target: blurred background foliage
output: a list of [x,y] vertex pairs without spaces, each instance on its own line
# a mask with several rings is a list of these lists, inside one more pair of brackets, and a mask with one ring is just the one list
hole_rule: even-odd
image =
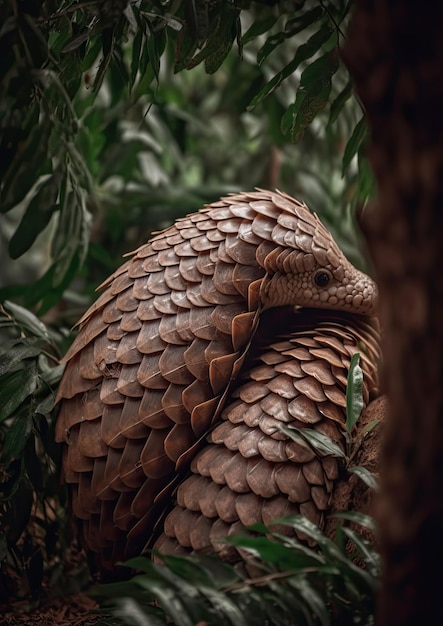
[[363,154],[366,131],[364,117],[339,54],[352,3],[344,0],[319,1],[185,0],[12,0],[0,3],[0,300],[0,533],[1,585],[8,590],[12,571],[21,594],[33,596],[40,588],[44,573],[50,572],[53,581],[60,580],[65,550],[71,540],[66,524],[65,495],[58,481],[59,453],[52,436],[55,392],[64,366],[56,365],[72,339],[71,327],[93,299],[95,287],[122,262],[121,256],[146,241],[151,232],[227,193],[259,187],[279,188],[303,200],[324,219],[350,260],[364,267],[355,226],[355,212],[373,192],[373,180]]

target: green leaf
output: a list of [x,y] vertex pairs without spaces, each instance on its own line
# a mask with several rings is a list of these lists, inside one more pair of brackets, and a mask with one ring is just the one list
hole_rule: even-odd
[[209,31],[209,26],[208,3],[204,0],[188,0],[184,5],[185,14],[187,26],[192,38],[200,47],[206,39]]
[[102,85],[105,75],[113,56],[114,44],[113,29],[109,28],[105,28],[102,32],[102,40],[103,56],[100,62],[99,67],[94,80],[93,86],[93,90],[96,94]]
[[331,554],[337,555],[341,557],[338,548],[335,543],[325,536],[323,532],[318,527],[305,517],[301,515],[297,515],[275,519],[275,523],[286,525],[303,534],[313,539],[320,546]]
[[10,463],[14,459],[19,459],[26,445],[28,438],[32,431],[32,416],[30,412],[23,412],[23,414],[16,417],[6,432],[3,448],[0,455],[2,464]]
[[329,612],[325,603],[320,594],[315,589],[310,581],[303,577],[293,576],[288,580],[289,584],[295,588],[299,593],[309,607],[312,612],[320,621],[323,626],[330,626]]
[[338,51],[335,49],[326,53],[307,66],[303,71],[300,78],[300,86],[307,88],[320,82],[326,83],[330,81],[331,77],[337,72],[339,65]]
[[39,107],[35,105],[30,111],[38,115],[36,120],[30,120],[32,127],[24,145],[18,153],[8,171],[8,174],[2,182],[1,195],[1,205],[0,210],[5,213],[15,207],[23,200],[33,187],[40,175],[49,174],[51,170],[50,163],[48,157],[48,140],[50,133],[50,125],[48,120],[44,119],[39,123],[36,122],[40,114]]
[[56,173],[53,175],[46,175],[39,178],[33,190],[34,194],[28,205],[24,214],[20,222],[9,243],[9,252],[12,259],[16,259],[26,252],[32,245],[38,236],[48,224],[56,207],[56,202],[59,191],[60,181],[60,174]]
[[150,31],[148,35],[147,34],[146,44],[148,52],[149,60],[155,79],[158,83],[159,79],[160,65],[161,53],[162,55],[165,46],[166,40],[164,29],[156,32]]
[[359,154],[358,157],[358,166],[357,189],[356,199],[360,202],[364,202],[369,199],[375,196],[376,185],[374,175],[367,159],[363,155]]
[[308,41],[297,49],[294,59],[272,78],[267,84],[252,100],[247,110],[252,110],[269,95],[289,76],[294,73],[301,63],[311,57],[319,50],[322,45],[328,41],[335,32],[329,24],[325,23],[320,28],[315,34],[310,37]]
[[4,301],[3,306],[4,310],[11,315],[20,327],[31,332],[32,334],[49,342],[50,338],[47,328],[44,323],[40,320],[29,310],[21,306],[10,301]]
[[286,546],[279,542],[271,540],[266,537],[255,537],[240,535],[235,535],[224,538],[222,542],[242,548],[257,556],[266,563],[278,564],[282,569],[294,571],[307,567],[317,566],[321,561],[315,556],[296,551],[291,547]]
[[352,96],[353,92],[353,86],[350,80],[343,89],[337,96],[331,104],[329,118],[327,124],[328,129],[333,125],[338,118],[344,106],[348,99]]
[[132,46],[131,68],[130,77],[130,82],[131,88],[134,84],[139,68],[142,73],[143,71],[140,67],[140,57],[141,53],[144,35],[141,27],[134,38]]
[[41,351],[44,342],[39,338],[30,338],[28,339],[13,340],[12,345],[8,345],[7,352],[5,349],[5,353],[0,355],[0,376],[2,376],[6,373],[15,368],[22,360],[37,356]]
[[137,576],[137,581],[140,586],[154,592],[156,599],[160,604],[165,612],[174,620],[174,623],[184,626],[195,626],[195,622],[186,610],[184,603],[178,591],[167,584],[165,584],[165,580],[160,575],[155,579],[148,580],[144,575]]
[[324,15],[324,11],[323,7],[319,6],[311,10],[304,12],[301,16],[293,18],[287,22],[284,31],[270,36],[257,54],[257,64],[261,66],[264,61],[275,48],[289,38],[291,38],[306,28],[311,26],[319,20]]
[[343,158],[342,165],[342,176],[346,172],[353,158],[357,153],[361,145],[365,139],[367,134],[367,127],[365,117],[362,117],[359,121],[354,129],[352,134],[346,145]]
[[310,125],[317,115],[327,104],[331,88],[331,80],[325,82],[319,81],[306,89],[301,88],[297,90],[296,98],[296,102],[289,107],[282,119],[282,132],[285,134],[290,134],[293,142],[296,143],[303,137],[305,129]]
[[310,447],[322,456],[328,456],[328,455],[341,458],[345,458],[345,454],[338,444],[329,437],[312,429],[301,429],[290,426],[279,424],[279,429],[293,440],[298,442],[300,437],[308,443]]
[[357,353],[352,356],[347,379],[346,398],[346,411],[347,415],[346,420],[346,430],[350,433],[357,422],[360,416],[364,406],[363,395],[363,372],[359,363],[361,354]]
[[297,91],[295,103],[289,107],[282,120],[282,132],[285,134],[290,134],[291,138],[294,143],[298,142],[302,137],[306,128],[310,125],[317,115],[319,111],[323,109],[328,102],[332,86],[331,79],[333,75],[337,72],[339,65],[337,51],[333,50],[324,54],[306,68],[302,73],[300,81],[300,87]]
[[364,434],[368,434],[376,427],[381,423],[381,419],[372,419],[374,420],[370,420],[362,429],[361,432]]
[[356,532],[350,528],[342,527],[342,532],[353,542],[365,563],[367,564],[369,572],[374,576],[380,576],[380,559],[373,546]]
[[228,4],[224,8],[221,4],[222,9],[221,12],[217,13],[212,21],[210,30],[211,34],[204,48],[198,53],[190,59],[186,66],[188,70],[191,69],[203,61],[205,62],[205,68],[207,73],[212,74],[218,69],[225,59],[231,48],[236,37],[236,20],[240,12]]
[[64,46],[61,52],[65,54],[73,51],[77,49],[89,39],[91,34],[89,30],[76,36],[68,43]]
[[376,532],[377,528],[376,524],[374,520],[371,516],[355,511],[341,511],[336,513],[332,513],[331,517],[342,519],[358,524],[372,532]]
[[260,66],[269,55],[277,46],[282,44],[287,38],[287,34],[284,32],[280,32],[270,36],[262,47],[257,54],[257,62]]
[[190,581],[197,586],[203,586],[214,587],[214,583],[212,579],[204,569],[200,565],[189,558],[169,555],[161,555],[161,558],[166,566],[175,574],[185,580]]
[[11,374],[5,378],[0,389],[0,422],[3,422],[11,416],[27,397],[33,394],[37,386],[37,370],[34,362],[30,366]]
[[367,486],[375,491],[379,491],[379,483],[375,476],[366,468],[362,466],[355,466],[347,468],[349,472],[356,474]]
[[274,15],[261,20],[257,20],[253,22],[242,38],[243,45],[254,39],[260,35],[269,31],[276,22],[278,17]]

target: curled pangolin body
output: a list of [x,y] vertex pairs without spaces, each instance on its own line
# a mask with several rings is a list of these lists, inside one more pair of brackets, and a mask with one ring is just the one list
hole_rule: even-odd
[[[279,418],[266,409],[260,425],[271,419],[334,432],[334,439],[340,440],[337,423],[343,423],[342,407],[349,345],[341,357],[330,355],[345,343],[345,334],[354,350],[368,349],[367,391],[373,389],[376,331],[369,331],[365,318],[344,313],[373,315],[376,295],[373,281],[359,272],[345,258],[324,226],[304,205],[279,192],[254,192],[229,197],[179,221],[134,252],[134,256],[101,286],[105,290],[80,321],[80,331],[67,355],[67,367],[58,393],[61,400],[56,437],[67,444],[64,449],[64,479],[71,484],[74,515],[80,520],[85,545],[99,555],[100,568],[112,568],[115,562],[151,546],[158,536],[156,547],[194,544],[179,538],[180,530],[198,511],[190,484],[221,484],[210,474],[219,463],[217,445],[238,463],[240,473],[259,475],[239,440],[252,441],[258,425],[234,423],[235,406],[246,401],[254,411],[266,404],[265,396],[254,398],[266,386],[271,404],[277,397],[282,412]],[[280,502],[298,503],[300,512],[314,505],[322,512],[332,483],[333,469],[318,469],[318,461],[310,459],[311,474],[325,472],[322,484],[310,483],[308,500],[298,501],[281,488],[285,477],[295,479],[288,469],[306,461],[289,459],[283,434],[265,432],[268,442],[259,445],[275,449],[272,485]],[[276,312],[263,310],[287,306],[271,336],[284,332],[280,344],[268,339],[261,360],[269,347],[275,358],[288,358],[280,348],[300,337],[287,373],[264,361],[257,368],[267,367],[267,383],[256,379],[255,368],[245,370],[245,362],[260,344],[260,337],[269,336],[269,321]],[[328,332],[325,346],[317,341],[320,319],[329,319],[315,312],[309,326],[293,327],[294,307],[312,307],[342,311],[332,323],[337,333]],[[163,513],[170,507],[177,486],[178,507],[170,513],[162,533]],[[251,507],[257,498],[268,497],[255,491],[245,477]],[[241,371],[245,371],[248,380],[232,397]],[[263,466],[271,462],[256,441],[255,448],[263,456]],[[291,398],[277,386],[292,384]],[[215,534],[216,522],[201,509]],[[326,393],[326,371],[329,371],[330,389]],[[332,460],[322,460],[321,467],[332,466]],[[304,422],[309,407],[315,412]],[[194,475],[185,479],[190,464]],[[237,520],[244,524],[235,504]],[[219,512],[218,519],[229,525]]]
[[[363,373],[363,397],[365,406],[378,392],[379,333],[377,321],[347,314],[303,309],[293,314],[291,324],[279,322],[285,329],[281,337],[275,335],[275,312],[266,312],[259,327],[260,337],[221,416],[220,423],[208,434],[206,446],[192,459],[190,475],[178,486],[175,506],[166,518],[163,531],[153,547],[162,553],[185,553],[191,550],[210,550],[220,552],[225,559],[238,560],[237,550],[219,541],[232,533],[245,532],[246,527],[256,523],[268,525],[274,519],[290,515],[302,514],[319,527],[323,527],[324,515],[330,505],[334,485],[340,475],[342,460],[313,449],[301,436],[295,442],[282,432],[281,425],[313,430],[328,436],[344,450],[345,438],[347,376],[352,355],[359,351]],[[290,529],[281,526],[278,530],[286,534]]]

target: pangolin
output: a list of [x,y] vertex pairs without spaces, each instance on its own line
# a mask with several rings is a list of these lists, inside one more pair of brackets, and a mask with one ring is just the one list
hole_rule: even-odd
[[60,406],[56,427],[57,440],[64,443],[63,476],[71,488],[73,513],[79,521],[84,544],[102,570],[112,570],[116,562],[154,546],[160,550],[195,549],[213,547],[213,538],[245,524],[299,510],[319,524],[338,473],[336,459],[318,458],[307,447],[292,441],[278,428],[278,423],[316,429],[341,442],[347,370],[352,352],[362,351],[365,376],[365,400],[376,389],[377,325],[367,320],[375,314],[377,291],[373,281],[350,264],[319,219],[306,205],[281,192],[259,191],[230,195],[182,219],[154,236],[100,286],[101,294],[79,322],[80,330],[66,356],[66,369],[58,391]]

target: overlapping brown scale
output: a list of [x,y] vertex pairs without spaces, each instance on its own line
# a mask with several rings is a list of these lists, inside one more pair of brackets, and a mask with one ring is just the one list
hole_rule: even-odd
[[[175,530],[181,527],[181,517],[192,504],[192,510],[205,518],[205,528],[220,529],[220,519],[227,534],[234,526],[263,522],[268,524],[277,517],[300,513],[319,526],[323,523],[324,512],[328,510],[334,485],[339,476],[339,462],[337,458],[316,453],[302,438],[298,443],[287,438],[278,428],[278,422],[289,414],[297,428],[311,428],[344,445],[343,427],[345,416],[343,404],[346,388],[347,362],[342,356],[362,345],[363,329],[376,350],[377,328],[352,317],[331,315],[334,323],[321,326],[319,313],[301,313],[295,320],[289,339],[274,342],[251,363],[247,372],[242,375],[243,383],[235,393],[236,398],[222,412],[223,421],[209,434],[207,447],[198,453],[191,466],[193,474],[180,485],[178,502],[173,510],[173,524],[164,526],[168,541],[162,535],[157,545],[160,549],[177,551],[180,541]],[[215,545],[195,542],[187,534],[186,550],[217,549]],[[375,364],[362,362],[365,386],[375,375]],[[318,352],[323,344],[328,350],[314,355],[309,351]],[[278,406],[282,400],[287,410],[279,411]],[[212,529],[208,537],[219,536]],[[211,496],[202,496],[210,488]],[[287,527],[277,529],[288,533]],[[347,346],[343,343],[346,336]]]

